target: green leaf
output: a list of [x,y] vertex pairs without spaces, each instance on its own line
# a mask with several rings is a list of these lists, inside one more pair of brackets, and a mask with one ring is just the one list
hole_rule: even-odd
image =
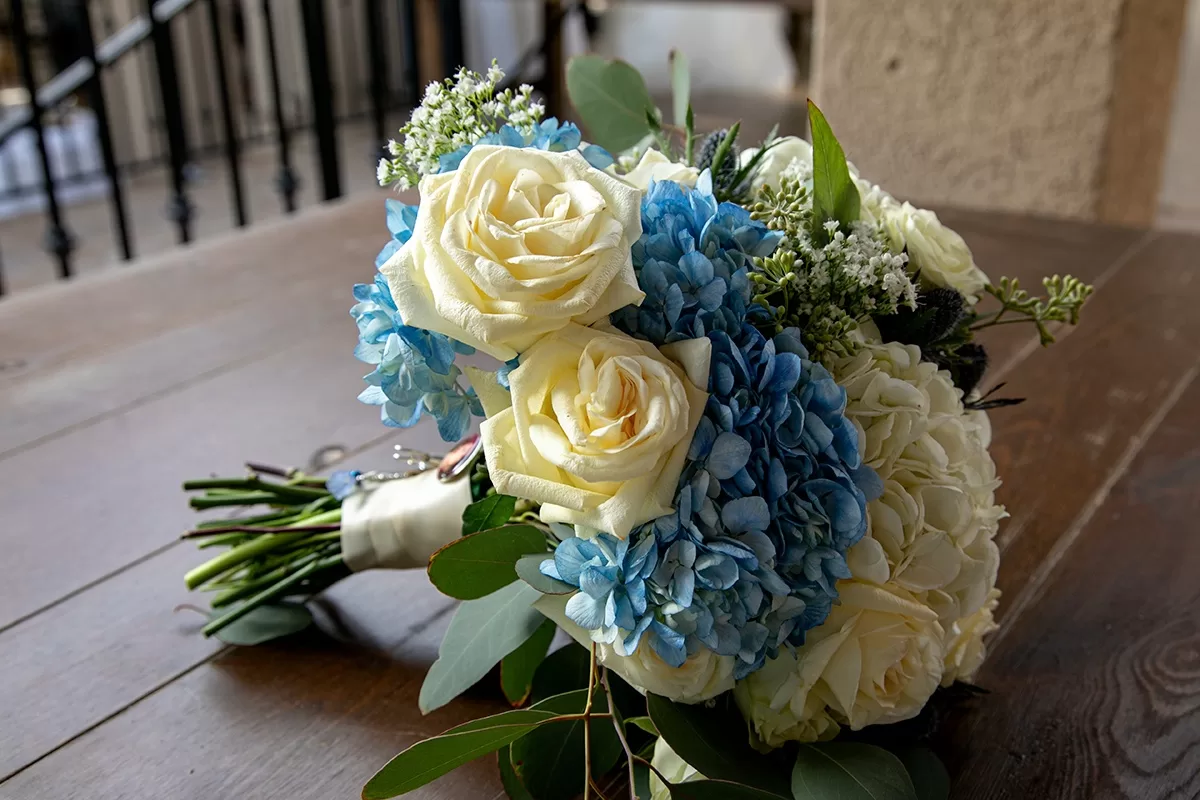
[[546,535],[536,527],[525,525],[514,525],[484,530],[452,541],[432,554],[427,572],[431,581],[442,593],[458,599],[471,600],[483,597],[517,580],[514,564],[524,555],[535,553],[546,553]]
[[[584,724],[581,719],[546,724],[513,744],[511,757],[513,766],[525,787],[536,800],[571,800],[578,796],[584,783]],[[590,720],[591,767],[593,776],[603,775],[615,766],[623,751],[611,720],[604,718]],[[601,688],[597,687],[593,699],[593,710],[607,711],[607,701]],[[573,692],[567,696],[586,695],[585,691]],[[575,711],[583,711],[582,703]]]
[[633,770],[634,774],[634,797],[638,800],[652,800],[650,784],[650,772],[648,767],[642,762],[635,762]]
[[[260,644],[302,631],[313,624],[312,614],[304,604],[298,603],[281,602],[259,606],[233,622],[223,627],[214,636],[227,644],[247,646]],[[214,614],[213,618],[224,615],[229,609],[222,608],[220,614]]]
[[501,660],[501,686],[505,696],[513,706],[520,706],[531,694],[534,675],[538,667],[544,660],[557,628],[553,620],[545,619],[528,640]]
[[641,716],[639,717],[631,717],[625,720],[626,724],[631,724],[644,731],[654,736],[660,735],[651,718],[647,716]]
[[945,766],[935,753],[927,747],[914,746],[900,748],[893,751],[903,764],[913,784],[917,800],[945,800],[949,797],[951,785],[950,777]]
[[686,123],[687,112],[690,102],[690,67],[688,58],[682,50],[672,49],[669,56],[672,97],[673,121],[675,125],[683,127]]
[[727,695],[719,698],[714,706],[679,704],[657,695],[647,694],[649,714],[659,733],[682,759],[691,765],[702,765],[703,774],[710,778],[750,785],[786,798],[789,794],[788,781],[785,773],[774,760],[756,751],[750,746],[748,730],[744,719]]
[[498,767],[502,785],[507,796],[512,800],[535,800],[526,787],[522,784],[513,767],[511,760],[511,746],[506,746],[497,751]]
[[[707,779],[670,785],[670,797],[674,800],[783,800],[783,796],[731,781]],[[843,800],[839,797],[831,796],[828,800]]]
[[[859,219],[861,199],[856,185],[850,176],[844,152],[819,108],[809,100],[808,106],[813,147],[813,209],[814,225],[819,228],[826,221],[835,220],[848,232],[850,224]],[[826,239],[824,232],[818,231],[822,240]]]
[[[512,743],[544,723],[551,721],[568,712],[560,711],[564,704],[561,698],[553,698],[545,706],[505,712],[466,723],[435,737],[418,742],[396,756],[374,775],[362,790],[363,800],[382,800],[404,794],[428,783],[462,765]],[[582,708],[582,701],[571,703]]]
[[418,705],[421,711],[427,713],[448,703],[483,677],[495,664],[531,637],[545,619],[531,604],[541,595],[523,582],[515,582],[481,599],[463,602],[456,611],[439,648],[439,655],[427,674],[421,688]]
[[469,505],[463,512],[463,536],[502,526],[508,522],[515,510],[516,498],[498,493],[489,495],[482,499]]
[[595,55],[581,55],[571,58],[567,68],[567,87],[571,101],[585,125],[592,141],[614,153],[624,150],[638,143],[650,131],[646,118],[646,111],[654,111],[655,107],[640,73],[626,62],[616,60],[610,61]]
[[859,743],[831,742],[816,744],[800,744],[792,774],[792,790],[795,800],[826,800],[832,796],[842,800],[917,800],[915,789],[900,759],[878,746]]
[[535,672],[532,697],[535,702],[563,693],[576,690],[586,690],[590,668],[590,654],[587,649],[573,641],[548,655]]
[[577,591],[577,587],[544,575],[540,570],[540,564],[548,558],[550,554],[545,553],[538,555],[528,555],[518,559],[515,565],[516,574],[526,583],[536,589],[543,594],[567,594]]

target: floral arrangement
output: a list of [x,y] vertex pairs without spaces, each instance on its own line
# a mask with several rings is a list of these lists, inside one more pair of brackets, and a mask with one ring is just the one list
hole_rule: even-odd
[[[907,798],[944,796],[948,780],[936,757],[916,747],[939,708],[972,694],[997,602],[999,505],[987,410],[1021,401],[979,395],[988,357],[976,334],[993,325],[1030,321],[1047,345],[1057,323],[1074,324],[1091,288],[1070,277],[1047,279],[1045,299],[1032,297],[1013,280],[989,281],[962,239],[930,212],[899,201],[857,173],[816,106],[809,104],[812,142],[771,134],[759,146],[741,149],[739,126],[702,135],[695,132],[683,59],[674,53],[674,122],[667,125],[632,67],[589,55],[572,60],[567,75],[572,101],[595,144],[572,123],[548,119],[527,88],[501,91],[498,67],[433,84],[377,171],[381,183],[420,189],[419,206],[386,200],[390,240],[378,256],[374,282],[354,287],[359,359],[372,366],[359,400],[379,408],[383,424],[405,429],[430,416],[447,442],[466,437],[476,417],[480,428],[434,470],[423,456],[413,476],[337,473],[327,485],[301,474],[196,482],[201,506],[266,503],[266,516],[210,522],[188,535],[231,548],[189,576],[189,585],[218,591],[213,629],[257,619],[258,641],[307,623],[270,620],[357,568],[424,565],[440,591],[461,601],[420,692],[423,712],[444,705],[500,667],[501,689],[514,708],[408,747],[366,784],[364,798],[401,796],[474,759],[493,754],[510,798],[604,797],[604,776],[620,774],[639,798]],[[547,654],[557,629],[578,643]]]

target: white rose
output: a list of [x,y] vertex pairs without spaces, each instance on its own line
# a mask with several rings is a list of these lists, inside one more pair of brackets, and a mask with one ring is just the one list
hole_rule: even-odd
[[693,704],[711,699],[733,688],[735,660],[734,656],[721,656],[704,647],[689,655],[681,667],[673,667],[662,660],[644,638],[632,654],[625,653],[620,637],[611,643],[593,640],[593,636],[603,637],[603,630],[592,633],[583,629],[566,616],[565,609],[569,595],[545,595],[533,603],[535,607],[586,648],[596,647],[597,663],[615,672],[640,691],[655,694],[677,702]]
[[835,737],[840,730],[839,724],[833,719],[820,696],[804,685],[795,655],[783,649],[777,658],[767,660],[762,668],[735,686],[735,698],[745,717],[751,721],[756,738],[769,748],[779,747],[789,741],[810,742],[827,740]]
[[911,265],[924,280],[932,285],[953,288],[971,300],[976,300],[989,281],[988,276],[975,265],[970,249],[959,234],[942,224],[933,211],[915,208],[908,201],[901,204],[890,198],[882,199],[874,214],[886,233],[894,250],[907,250]]
[[840,603],[834,606],[826,622],[808,632],[805,644],[792,653],[782,651],[776,663],[744,678],[734,693],[760,739],[774,747],[793,737],[808,740],[830,735],[833,730],[822,714],[857,731],[870,724],[897,722],[917,715],[939,685],[943,670],[943,630],[935,612],[908,592],[892,584],[881,586],[851,580],[838,583]]
[[412,238],[381,268],[405,323],[442,333],[502,360],[510,360],[542,336],[575,321],[587,325],[628,304],[639,304],[645,295],[638,287],[631,260],[631,245],[640,237],[640,192],[614,177],[590,166],[576,150],[562,153],[488,145],[474,146],[455,171],[425,177],[420,184],[421,202]]
[[695,187],[700,173],[696,168],[672,161],[660,151],[651,149],[644,153],[637,166],[621,177],[625,182],[642,191],[648,190],[652,182],[662,180],[673,181],[691,187]]
[[543,338],[522,356],[520,366],[510,373],[512,405],[484,422],[481,429],[490,475],[498,492],[540,502],[542,520],[586,526],[624,539],[635,526],[669,513],[690,443],[708,397],[699,387],[707,385],[711,346],[707,338],[689,340],[665,346],[661,352],[651,344],[622,334],[569,324],[554,335]]
[[[802,138],[791,136],[779,138],[760,160],[753,176],[752,188],[756,193],[765,185],[778,190],[781,176],[789,169],[801,176],[811,172],[813,160],[811,144]],[[760,148],[749,148],[741,152],[739,166],[744,167],[755,157]]]
[[[703,775],[681,758],[661,736],[656,742],[651,760],[652,766],[672,784],[676,784],[705,779]],[[650,780],[651,800],[671,800],[670,788],[660,780],[655,772],[650,771]]]
[[942,686],[948,686],[956,680],[971,681],[982,664],[986,654],[986,648],[982,638],[999,627],[994,620],[994,614],[1000,594],[999,590],[992,589],[985,604],[972,614],[953,623],[946,631],[946,638]]

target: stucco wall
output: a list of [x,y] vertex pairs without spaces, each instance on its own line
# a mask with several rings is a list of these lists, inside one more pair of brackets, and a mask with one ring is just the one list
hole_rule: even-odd
[[1118,32],[1123,0],[828,0],[817,4],[813,95],[862,173],[898,195],[922,202],[1090,218],[1094,215],[1114,77],[1113,44]]

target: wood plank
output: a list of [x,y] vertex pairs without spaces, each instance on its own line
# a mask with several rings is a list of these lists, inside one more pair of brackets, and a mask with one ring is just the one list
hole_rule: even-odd
[[1200,297],[1200,281],[1194,280],[1194,255],[1198,242],[1196,237],[1170,235],[1154,239],[1093,298],[1077,331],[1047,352],[1037,354],[1012,375],[1004,393],[1029,398],[1025,404],[991,413],[994,430],[992,453],[1004,482],[997,496],[1013,516],[1002,524],[998,541],[1002,555],[999,586],[1012,598],[1046,557],[1058,539],[1102,487],[1144,421],[1151,416],[1176,379],[1197,363],[1200,317],[1193,312]]
[[345,331],[353,331],[348,316],[351,284],[371,279],[373,258],[388,235],[382,219],[382,197],[374,194],[307,213],[290,225],[269,225],[248,235],[221,238],[192,248],[181,248],[137,267],[123,268],[21,295],[0,305],[0,361],[13,365],[0,373],[0,458],[14,449],[232,366],[264,357],[315,326],[339,319]]
[[[203,618],[191,611],[172,612],[180,604],[205,604],[204,596],[187,592],[182,580],[183,572],[204,560],[212,551],[199,551],[192,543],[182,542],[0,633],[0,663],[5,664],[4,681],[0,681],[0,708],[4,709],[5,726],[0,727],[0,781],[217,653],[221,644],[198,635]],[[391,439],[362,451],[348,453],[344,462],[359,469],[394,470]],[[414,447],[435,447],[439,441],[435,427],[427,422],[405,433],[404,441]],[[345,616],[341,621],[346,630],[359,630],[364,623]],[[364,627],[358,637],[365,641],[379,641]],[[182,506],[182,492],[168,497]],[[47,668],[47,654],[53,654],[53,668]],[[381,607],[390,607],[390,601],[380,598]]]
[[[9,800],[72,796],[84,785],[91,800],[154,796],[182,799],[289,797],[295,800],[357,797],[365,781],[395,753],[417,740],[500,708],[496,698],[467,697],[423,718],[415,706],[420,684],[443,634],[453,602],[438,593],[422,573],[374,572],[356,576],[328,593],[326,601],[346,623],[359,645],[304,635],[280,645],[231,649],[99,727],[0,784],[0,799]],[[424,789],[419,796],[449,800],[496,797],[500,789],[493,762],[484,759]]]
[[312,450],[328,443],[356,447],[388,435],[374,409],[357,404],[355,396],[364,368],[350,356],[354,333],[340,324],[304,337],[269,358],[214,377],[0,461],[0,506],[6,510],[1,534],[6,556],[0,563],[0,628],[163,546],[194,520],[178,488],[183,479],[213,472],[239,472],[246,458],[291,465],[304,464]]
[[977,701],[973,710],[954,715],[941,737],[942,746],[956,755],[956,798],[1064,797],[1162,799],[1200,796],[1200,572],[1200,526],[1200,457],[1200,385],[1193,372],[1176,378],[1183,397],[1156,395],[1166,417],[1061,561],[1045,592],[1004,635],[977,680],[993,693]]

